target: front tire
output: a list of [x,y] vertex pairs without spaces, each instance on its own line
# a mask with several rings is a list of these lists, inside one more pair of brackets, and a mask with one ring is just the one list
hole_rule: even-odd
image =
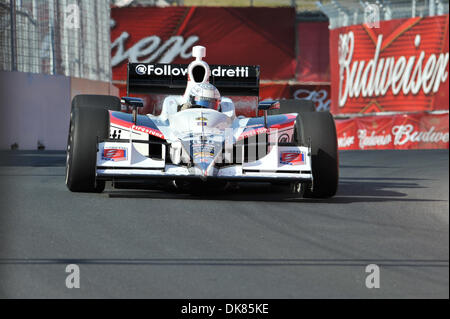
[[69,190],[73,192],[102,192],[105,187],[105,181],[96,181],[97,143],[99,139],[106,139],[109,135],[109,114],[107,110],[102,108],[97,108],[77,106],[72,108],[67,149],[66,174],[66,184]]
[[339,164],[337,138],[335,123],[332,115],[328,112],[307,112],[305,113],[299,113],[298,119],[300,127],[296,127],[301,131],[302,140],[302,144],[307,147],[311,141],[311,153],[313,181],[312,188],[305,189],[305,197],[314,198],[328,198],[334,196],[337,192],[339,176]]

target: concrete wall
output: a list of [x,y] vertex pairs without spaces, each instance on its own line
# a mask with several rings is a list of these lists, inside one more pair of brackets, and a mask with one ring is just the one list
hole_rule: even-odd
[[17,143],[19,150],[36,150],[39,142],[43,144],[47,150],[63,150],[66,148],[71,98],[77,94],[104,94],[117,95],[119,90],[109,83],[67,77],[17,72],[0,72],[0,150],[10,149],[12,144]]

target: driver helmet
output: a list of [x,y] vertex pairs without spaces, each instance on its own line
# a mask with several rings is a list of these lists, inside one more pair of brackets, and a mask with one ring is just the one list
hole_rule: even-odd
[[189,95],[189,102],[192,107],[196,107],[207,108],[211,109],[218,110],[219,105],[221,97],[219,92],[215,86],[209,83],[196,83],[191,89]]

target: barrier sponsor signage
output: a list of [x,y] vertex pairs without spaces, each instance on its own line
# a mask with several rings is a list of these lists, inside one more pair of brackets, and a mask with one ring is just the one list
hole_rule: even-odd
[[261,77],[269,79],[292,79],[295,75],[295,10],[291,8],[190,7],[132,7],[130,8],[112,8],[111,13],[113,24],[111,31],[113,80],[126,80],[126,63],[129,61],[144,64],[167,63],[184,64],[189,63],[192,59],[191,55],[192,47],[196,45],[204,45],[207,49],[207,56],[205,60],[210,64],[255,65],[261,65]]
[[402,114],[386,116],[372,116],[342,120],[336,120],[336,126],[338,134],[338,143],[341,150],[394,149],[449,149],[449,128],[448,124],[449,118],[448,114],[437,114],[417,113],[415,114]]
[[332,84],[332,105],[331,109],[334,114],[345,113],[369,113],[385,111],[416,111],[449,110],[449,98],[448,94],[449,84],[449,60],[448,35],[449,15],[444,15],[424,18],[420,17],[405,19],[398,19],[380,22],[379,28],[372,28],[367,25],[357,25],[330,30],[330,61]]

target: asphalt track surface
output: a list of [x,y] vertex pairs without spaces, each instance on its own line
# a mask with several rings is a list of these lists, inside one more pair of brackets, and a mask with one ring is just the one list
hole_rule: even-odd
[[[193,195],[156,191],[107,189],[103,194],[69,193],[64,184],[64,152],[0,152],[0,298],[114,298],[118,297],[141,298],[449,298],[449,150],[391,151],[341,152],[341,176],[338,196],[327,200],[304,200],[281,194],[273,194],[267,185],[243,186],[238,190],[212,195]],[[68,289],[65,285],[67,264],[79,264],[81,275],[81,289]],[[367,264],[377,264],[380,268],[380,289],[368,289],[365,285]]]

